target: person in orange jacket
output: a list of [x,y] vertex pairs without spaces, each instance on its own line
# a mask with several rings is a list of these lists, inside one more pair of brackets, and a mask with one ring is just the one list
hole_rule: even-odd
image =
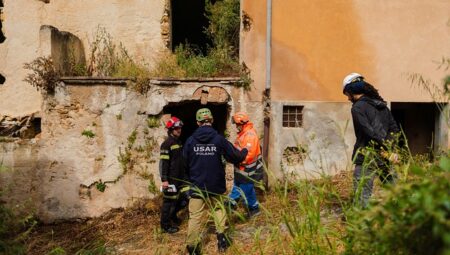
[[248,210],[248,217],[252,217],[260,214],[259,204],[257,200],[256,193],[254,187],[254,182],[262,180],[262,168],[263,166],[261,153],[261,149],[258,136],[252,122],[250,122],[248,115],[244,112],[237,112],[232,118],[232,123],[235,124],[238,131],[238,135],[234,144],[239,150],[246,148],[248,153],[244,161],[238,165],[235,165],[234,170],[234,184],[231,192],[229,196],[231,206],[235,208],[243,194],[244,198],[244,202]]

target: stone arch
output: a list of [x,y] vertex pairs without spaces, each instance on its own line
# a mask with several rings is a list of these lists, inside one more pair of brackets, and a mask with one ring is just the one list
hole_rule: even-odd
[[198,88],[193,94],[192,99],[195,100],[199,100],[201,104],[214,103],[227,103],[231,100],[231,96],[229,94],[224,88],[217,86],[206,86],[206,85]]

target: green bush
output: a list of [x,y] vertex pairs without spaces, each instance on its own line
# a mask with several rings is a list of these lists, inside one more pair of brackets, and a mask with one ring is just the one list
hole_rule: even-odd
[[398,184],[385,193],[383,199],[368,210],[356,212],[348,217],[349,222],[348,227],[346,254],[450,254],[450,160],[449,156],[443,156],[438,164],[434,164],[424,168],[416,165],[410,166],[408,170],[409,176],[407,181]]

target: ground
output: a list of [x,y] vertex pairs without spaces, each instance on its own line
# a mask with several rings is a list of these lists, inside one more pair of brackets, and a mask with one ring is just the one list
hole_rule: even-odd
[[[161,197],[151,200],[139,201],[134,207],[125,209],[115,209],[98,218],[56,223],[49,225],[38,225],[30,235],[27,244],[27,254],[176,254],[185,254],[185,241],[187,225],[187,220],[183,222],[178,233],[171,235],[161,233],[159,227],[159,209],[161,202]],[[280,247],[289,246],[291,241],[288,227],[280,220],[283,209],[277,192],[273,190],[259,197],[264,213],[252,219],[244,219],[234,215],[232,219],[233,237],[233,245],[226,254],[276,254]],[[337,229],[342,228],[341,214],[337,205],[332,203],[322,207],[320,215],[323,225],[330,221]],[[348,198],[351,183],[348,172],[342,172],[331,179],[329,183],[337,189],[341,198]],[[203,250],[204,254],[217,254],[216,240],[213,227],[210,226],[205,237]],[[289,191],[288,200],[296,201],[299,195],[295,192]],[[187,212],[183,212],[181,216],[187,219]],[[274,233],[279,236],[273,238]],[[288,248],[286,253],[290,254]],[[278,242],[273,242],[276,238]]]

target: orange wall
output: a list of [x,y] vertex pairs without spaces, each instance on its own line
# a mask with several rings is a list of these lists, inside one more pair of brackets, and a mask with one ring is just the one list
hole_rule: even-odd
[[[384,98],[390,101],[430,101],[431,99],[423,89],[414,88],[408,78],[409,73],[420,73],[438,84],[446,74],[444,70],[436,70],[437,66],[433,61],[438,60],[445,56],[450,57],[450,1],[435,0],[423,1],[418,0],[381,2],[373,0],[358,1],[344,0],[273,0],[272,37],[272,99],[283,101],[345,101],[341,84],[343,77],[350,72],[358,72],[364,75],[368,81],[377,87]],[[254,20],[250,32],[243,32],[241,44],[241,59],[251,68],[256,90],[254,97],[264,88],[265,68],[266,1],[258,1],[242,0],[242,9]]]

